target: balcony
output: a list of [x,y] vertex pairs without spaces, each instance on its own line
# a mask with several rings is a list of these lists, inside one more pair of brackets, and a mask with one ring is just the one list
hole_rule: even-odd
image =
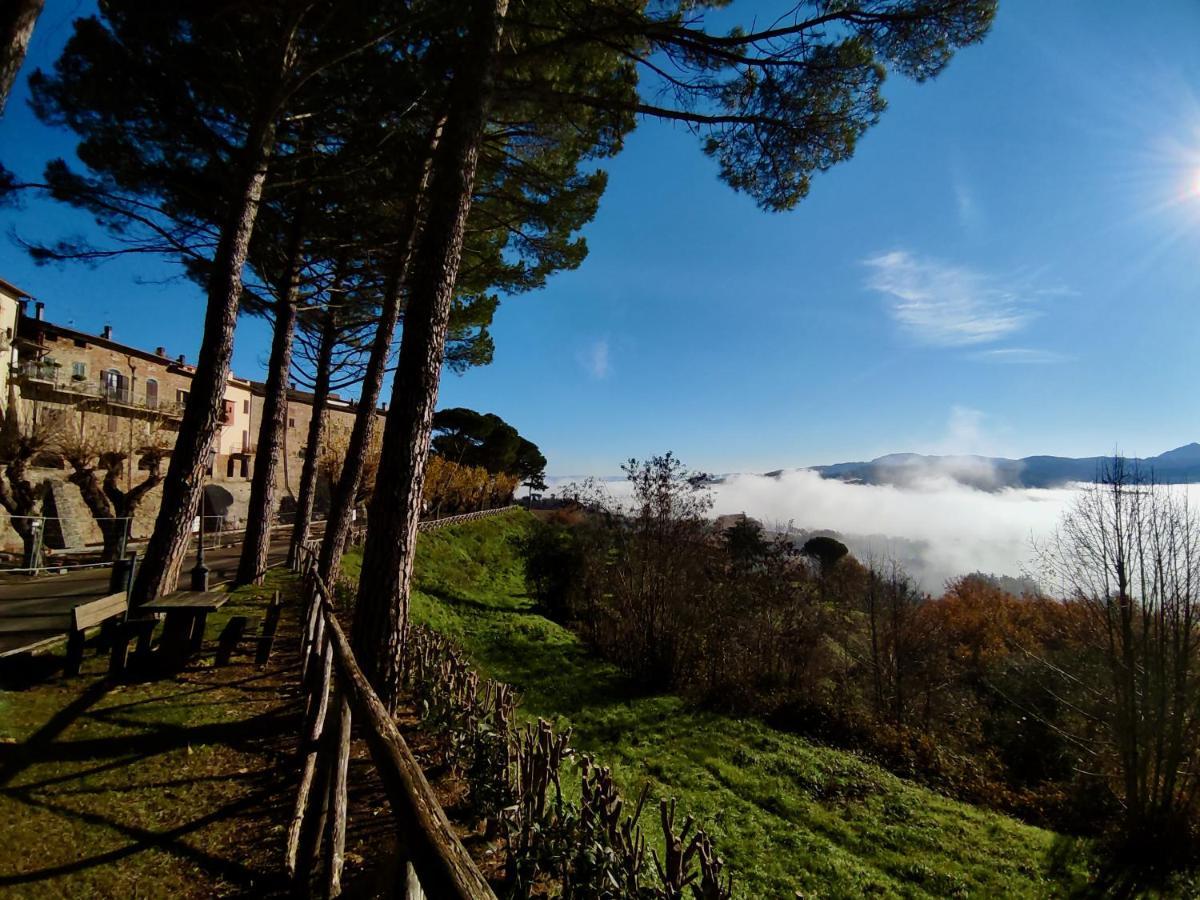
[[13,374],[31,398],[66,404],[83,405],[90,409],[105,409],[111,412],[122,410],[136,414],[154,414],[170,420],[182,419],[182,405],[155,400],[148,402],[144,393],[138,397],[130,389],[66,374],[65,368],[59,364],[42,361],[24,361],[14,368]]

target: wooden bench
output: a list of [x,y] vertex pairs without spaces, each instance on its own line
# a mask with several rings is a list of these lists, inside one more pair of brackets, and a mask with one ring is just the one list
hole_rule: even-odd
[[[276,590],[264,616],[259,635],[252,638],[257,645],[255,655],[255,663],[261,666],[268,662],[272,651],[282,609],[280,593]],[[229,665],[238,645],[244,638],[249,625],[249,619],[245,616],[232,616],[218,639],[218,646],[215,662],[218,666]]]
[[68,635],[67,655],[65,669],[67,675],[75,675],[79,674],[82,663],[86,629],[99,626],[109,629],[114,626],[126,615],[128,607],[127,593],[122,591],[74,607],[71,612],[71,626]]
[[139,613],[166,613],[161,646],[164,658],[182,663],[192,654],[199,650],[203,641],[205,627],[208,614],[218,609],[228,601],[230,594],[220,592],[179,591],[138,606]]

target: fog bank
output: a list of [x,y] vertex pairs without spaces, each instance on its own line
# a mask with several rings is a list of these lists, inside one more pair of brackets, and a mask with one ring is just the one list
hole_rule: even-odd
[[[1073,488],[981,490],[959,483],[949,475],[935,475],[899,486],[855,484],[824,478],[810,470],[790,470],[774,476],[747,474],[729,475],[713,486],[713,515],[744,513],[774,530],[826,530],[838,532],[857,557],[893,557],[901,561],[928,592],[940,593],[946,580],[975,570],[1018,577],[1034,568],[1033,542],[1049,536],[1077,491]],[[628,495],[627,483],[613,480],[605,486],[617,499]]]

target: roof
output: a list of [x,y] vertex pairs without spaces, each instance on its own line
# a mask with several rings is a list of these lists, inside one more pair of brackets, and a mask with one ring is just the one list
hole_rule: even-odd
[[26,298],[32,299],[32,295],[8,281],[0,278],[0,289],[9,294],[15,296],[19,299]]
[[190,374],[195,368],[174,358],[120,343],[109,338],[81,331],[54,323],[48,320],[22,315],[17,332],[23,337],[27,337],[29,330],[38,329],[75,340],[85,341],[90,344],[156,362],[173,369],[182,370]]
[[[327,407],[333,409],[352,410],[357,408],[357,403],[354,399],[347,400],[336,394],[330,393],[327,399]],[[289,401],[296,401],[312,406],[314,399],[314,393],[307,391],[303,391],[290,386],[288,390]],[[251,392],[258,396],[265,396],[267,389],[265,382],[251,380],[250,385]],[[386,415],[386,409],[381,407],[376,410],[378,415]]]

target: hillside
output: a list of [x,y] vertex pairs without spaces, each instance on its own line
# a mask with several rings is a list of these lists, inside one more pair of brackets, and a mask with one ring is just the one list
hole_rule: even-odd
[[413,616],[457,638],[483,671],[519,687],[525,716],[541,716],[574,729],[573,744],[611,766],[628,796],[649,780],[654,796],[675,796],[709,833],[736,876],[737,894],[746,897],[793,897],[797,891],[824,897],[1043,896],[1066,895],[1086,881],[1087,844],[949,799],[898,778],[852,755],[819,746],[758,723],[691,709],[675,696],[633,696],[616,669],[595,659],[572,633],[534,612],[511,541],[526,526],[527,513],[516,513],[421,535]]
[[[1075,458],[1040,455],[1017,459],[977,456],[941,456],[901,453],[882,456],[869,461],[840,463],[810,467],[823,477],[850,482],[903,486],[933,478],[946,478],[968,486],[984,490],[996,490],[1004,488],[1051,488],[1074,482],[1092,480],[1111,457],[1104,456]],[[1200,483],[1200,443],[1191,443],[1155,456],[1129,460],[1161,483]]]

